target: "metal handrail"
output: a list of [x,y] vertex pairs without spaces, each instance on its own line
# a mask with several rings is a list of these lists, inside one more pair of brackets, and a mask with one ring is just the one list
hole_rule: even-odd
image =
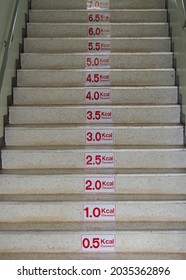
[[[179,0],[178,6],[182,15],[183,20],[182,23],[182,28],[185,28],[186,26],[186,0]],[[180,2],[180,6],[179,4]]]
[[3,86],[3,81],[5,73],[7,63],[9,50],[12,42],[13,40],[14,33],[17,19],[19,8],[20,0],[16,0],[16,2],[14,10],[10,27],[7,40],[4,41],[4,43],[5,49],[1,66],[0,71],[0,92],[1,94],[2,84]]

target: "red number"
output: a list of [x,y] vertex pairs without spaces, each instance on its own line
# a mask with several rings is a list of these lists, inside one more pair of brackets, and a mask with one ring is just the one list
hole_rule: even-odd
[[99,59],[97,58],[95,58],[92,62],[92,58],[88,57],[87,60],[86,64],[88,65],[86,66],[98,66],[99,64]]
[[95,139],[97,142],[101,141],[101,139],[102,137],[100,132],[97,132],[95,135]]
[[99,22],[100,20],[100,14],[89,14],[89,17],[88,18],[90,22],[94,21]]
[[94,82],[98,83],[100,79],[99,76],[99,74],[94,74]]
[[[100,93],[96,91],[97,92],[94,92],[93,96],[93,100],[99,100],[100,96]],[[90,91],[88,93],[87,91],[86,98],[86,99],[91,100],[92,99],[92,95]]]
[[92,81],[92,77],[91,74],[88,74],[87,79],[86,77],[86,81],[90,83],[93,82],[98,83],[100,79],[99,74],[94,74],[94,78]]
[[86,165],[92,165],[92,156],[90,155],[89,154],[86,158]]
[[95,183],[95,188],[98,190],[100,190],[102,186],[102,185],[101,181],[97,180]]
[[101,116],[101,112],[99,111],[95,111],[95,118],[96,120],[100,120]]
[[89,216],[89,208],[87,206],[84,210],[86,214],[85,214],[88,219]]
[[93,50],[99,51],[101,48],[101,43],[99,42],[88,42],[88,50],[92,51]]
[[[97,207],[93,209],[92,214],[95,218],[97,218],[101,215],[101,211],[100,208]],[[87,207],[84,209],[86,218],[89,218],[90,217],[89,212],[89,208]]]
[[96,14],[95,17],[95,21],[97,21],[97,23],[100,19],[100,14]]
[[86,100],[87,99],[91,100],[91,92],[89,91],[86,96]]
[[98,248],[100,247],[100,239],[98,238],[93,238],[93,247],[97,249]]
[[87,66],[91,66],[92,62],[91,58],[87,58]]
[[88,3],[88,7],[91,8],[93,7],[93,1],[89,0]]
[[[87,249],[91,247],[91,243],[89,239],[90,238],[85,238],[82,240],[82,244],[83,248]],[[92,240],[92,244],[93,248],[97,249],[98,248],[100,247],[100,238],[93,238]]]
[[88,180],[85,182],[86,186],[86,190],[92,190],[91,185],[92,187],[92,181],[90,180]]
[[101,49],[101,43],[100,42],[96,42],[96,49],[97,51]]
[[90,73],[87,77],[86,81],[91,83],[92,82],[91,75]]
[[89,35],[93,35],[94,33],[94,32],[93,28],[89,28],[88,33],[89,31]]
[[99,92],[94,92],[94,99],[97,100],[98,100],[100,96]]
[[93,112],[91,111],[87,111],[87,120],[100,120],[101,118],[101,112],[99,111],[95,111],[95,113],[93,117]]
[[98,165],[102,164],[101,163],[101,155],[96,155],[95,158],[95,163]]
[[101,33],[101,29],[100,28],[96,28],[94,31],[94,28],[90,27],[88,30],[88,33],[90,36],[95,35],[99,36]]
[[100,28],[96,28],[95,33],[96,35],[100,35],[101,33],[101,29]]
[[95,3],[95,7],[99,8],[99,1],[96,1]]
[[97,207],[93,209],[93,215],[96,219],[97,218],[101,215],[101,211],[100,208]]
[[88,18],[90,22],[94,20],[93,15],[94,14],[89,14],[89,18]]
[[93,50],[93,42],[88,42],[88,48],[89,50]]
[[[92,189],[92,181],[90,180],[86,180],[85,185],[85,187],[87,191],[91,191]],[[94,186],[96,190],[100,190],[102,188],[102,184],[100,180],[97,180],[94,185]]]
[[100,63],[98,58],[95,58],[94,61],[94,65],[96,66],[100,65],[98,64]]
[[99,8],[100,4],[99,1],[94,1],[96,2],[92,1],[89,0],[88,3],[88,8],[90,8],[94,7]]
[[87,114],[87,118],[88,120],[92,120],[93,116],[92,111],[88,111]]
[[95,138],[93,138],[93,133],[92,132],[88,132],[87,134],[87,138],[86,138],[88,142],[91,142],[96,140],[97,142],[101,141],[102,136],[100,132],[98,132],[95,134]]
[[86,249],[90,247],[90,240],[88,238],[84,238],[82,242],[83,247],[86,248]]
[[87,135],[87,141],[91,142],[93,139],[93,134],[90,132],[88,132]]

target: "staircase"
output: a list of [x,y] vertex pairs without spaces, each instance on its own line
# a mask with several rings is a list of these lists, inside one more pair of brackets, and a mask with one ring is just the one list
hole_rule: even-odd
[[2,151],[2,171],[0,177],[0,259],[6,259],[171,259],[186,259],[186,150],[184,146],[184,132],[180,120],[180,107],[178,103],[178,89],[175,83],[175,76],[165,1],[161,0],[101,0],[97,1],[77,0],[32,0],[27,29],[27,37],[24,42],[24,51],[21,55],[21,68],[17,72],[17,86],[14,90],[14,105],[9,108],[9,124],[5,129],[6,146]]

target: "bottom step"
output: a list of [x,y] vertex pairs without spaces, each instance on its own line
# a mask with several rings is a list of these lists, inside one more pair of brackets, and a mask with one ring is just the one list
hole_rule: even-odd
[[112,253],[108,254],[104,253],[95,253],[93,254],[89,253],[85,254],[81,253],[77,254],[73,253],[23,253],[13,254],[15,253],[1,254],[0,252],[0,260],[105,260],[158,260],[186,260],[186,254],[180,254],[182,253],[174,254],[167,254],[161,253],[157,254],[153,253],[154,254],[136,253]]
[[91,253],[127,253],[162,254],[186,254],[186,231],[178,231],[113,231],[95,232],[97,231],[89,232],[72,232],[68,231],[64,232],[58,231],[51,231],[41,232],[43,231],[21,232],[17,231],[13,232],[4,231],[0,232],[0,248],[1,254],[10,253],[84,253],[82,254]]

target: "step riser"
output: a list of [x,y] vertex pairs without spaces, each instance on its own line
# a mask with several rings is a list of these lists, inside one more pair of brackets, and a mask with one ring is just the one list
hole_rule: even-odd
[[[143,87],[122,87],[118,88],[114,87],[111,88],[111,93],[110,98],[106,99],[93,100],[89,101],[86,97],[86,93],[84,88],[40,88],[35,87],[31,88],[14,88],[14,104],[17,105],[55,105],[86,104],[123,104],[128,105],[135,104],[152,104],[160,105],[167,104],[178,104],[178,98],[177,87],[148,87],[150,88]],[[108,88],[99,87],[100,91],[107,90]],[[94,88],[95,92],[98,89]]]
[[[154,54],[118,55],[120,54],[112,55],[114,54],[108,55],[82,55],[74,54],[64,55],[60,55],[24,54],[21,55],[21,67],[24,69],[58,69],[56,68],[63,69],[79,69],[87,67],[88,68],[98,68],[96,69],[105,68],[123,69],[126,68],[130,69],[163,68],[172,68],[172,54],[167,54]],[[98,59],[101,61],[101,59],[106,59],[109,61],[105,64],[104,62],[101,66],[100,63],[96,66],[94,66]],[[88,63],[89,63],[88,59],[91,59],[91,67]]]
[[[89,86],[106,85],[110,84],[114,86],[173,86],[175,83],[175,72],[173,69],[161,70],[153,70],[105,70],[101,71],[97,70],[42,70],[18,70],[17,75],[17,83],[19,87],[28,86],[40,86],[59,87],[57,86],[66,87],[72,87],[85,86],[86,83],[88,87]],[[99,74],[100,84],[96,82],[90,83],[85,81],[91,73],[91,80],[93,81],[95,72]],[[105,76],[105,77],[109,76],[108,80],[104,78],[102,80],[101,75]]]
[[[35,149],[27,150],[15,150],[11,149],[2,151],[2,169],[42,169],[46,168],[59,169],[66,168],[64,169],[91,168],[96,168],[94,169],[103,168],[103,169],[110,168],[127,168],[129,169],[134,168],[138,169],[147,168],[145,169],[154,168],[186,168],[186,150],[181,150],[177,149],[173,150],[165,149],[167,150],[149,150],[144,149],[136,150],[138,149],[126,150],[115,150],[111,149],[107,150],[102,149],[76,150],[61,150],[57,148],[53,150],[33,150]],[[96,158],[97,154],[101,160],[101,164],[96,164]]]
[[23,251],[23,253],[0,253],[0,260],[14,260],[12,259],[21,260],[25,259],[30,260],[63,260],[107,260],[141,260],[185,260],[186,258],[186,254],[182,253],[135,253],[108,253],[110,254],[104,253],[92,253],[87,254],[77,253],[26,253],[26,255]]
[[[159,201],[141,202],[136,201],[134,202],[107,202],[103,201],[99,203],[89,201],[87,202],[38,202],[40,203],[34,202],[31,203],[27,202],[2,202],[0,206],[0,223],[10,223],[14,220],[14,223],[26,223],[43,222],[54,223],[77,222],[98,222],[102,221],[130,222],[143,222],[147,221],[154,222],[158,221],[161,222],[180,222],[178,221],[186,222],[186,218],[185,214],[186,210],[186,204],[183,202],[157,202]],[[101,211],[99,217],[94,217],[93,212],[96,207]],[[106,210],[111,211],[109,215],[105,212]],[[99,213],[96,210],[96,215]]]
[[[77,39],[75,38],[71,39],[55,38],[51,39],[39,38],[25,38],[24,43],[24,51],[27,53],[63,53],[84,52],[88,52],[88,42],[93,40],[91,39],[84,38],[82,39]],[[118,39],[108,38],[111,43],[111,51],[114,52],[130,52],[128,53],[135,52],[170,52],[170,39],[168,38],[128,38],[122,38]]]
[[[56,22],[63,23],[67,22],[70,23],[87,23],[89,20],[88,15],[91,14],[95,14],[98,12],[91,12],[75,10],[71,11],[67,10],[63,11],[57,10],[53,11],[47,10],[42,11],[38,10],[32,10],[29,14],[29,22],[34,23],[58,23]],[[153,11],[147,10],[146,11],[142,10],[133,11],[131,10],[117,11],[111,10],[112,11],[108,11],[104,12],[111,17],[106,21],[117,23],[131,23],[142,22],[144,23],[151,22],[153,23],[158,22],[162,23],[167,21],[167,14],[165,10],[157,10]]]
[[[102,24],[101,28],[108,31],[102,35],[93,35],[89,36],[92,38],[99,37],[97,38],[120,37],[168,37],[169,32],[168,31],[168,24],[166,23],[158,24],[109,24]],[[27,29],[28,37],[53,38],[68,37],[72,37],[76,38],[81,37],[88,37],[88,29],[92,27],[96,29],[96,27],[91,25],[85,24],[56,24],[44,23],[46,24],[40,23],[28,23]],[[97,31],[93,30],[94,34]]]
[[[71,124],[96,123],[116,123],[120,124],[143,123],[179,123],[180,119],[180,106],[176,105],[175,106],[128,106],[103,107],[96,107],[87,106],[87,108],[83,107],[50,107],[52,108],[44,107],[10,107],[9,124],[57,124],[67,123]],[[96,114],[97,110],[99,112],[99,116],[100,120],[96,121]],[[108,114],[108,117],[102,114]]]
[[[94,175],[86,173],[79,175],[74,174],[68,175],[40,175],[12,175],[1,175],[1,183],[0,194],[3,195],[50,195],[77,194],[91,194],[92,196],[96,194],[108,194],[108,191],[103,188],[99,191],[95,192],[85,190],[86,186],[85,182],[89,179],[94,187],[94,182],[98,180],[102,182],[112,182],[114,179],[115,194],[134,195],[134,194],[139,195],[186,195],[186,174],[149,174],[138,174],[124,175],[113,174],[103,175],[95,172]],[[113,188],[109,192],[113,194]]]
[[[68,232],[64,233],[60,232],[40,233],[36,232],[30,233],[25,234],[25,233],[14,234],[6,232],[0,232],[0,243],[1,253],[7,253],[32,252],[39,253],[43,252],[48,253],[72,252],[77,253],[81,253],[81,243],[82,239],[81,234],[95,234],[91,232],[74,233]],[[117,233],[113,232],[112,234],[115,234],[116,242],[116,252],[121,252],[125,253],[129,252],[152,253],[186,253],[186,235],[184,231],[177,231],[173,233],[169,231],[159,231],[155,232],[147,231],[122,231],[121,233]],[[108,232],[101,232],[101,234],[108,234]]]
[[[158,128],[145,128],[141,127],[137,128],[128,128],[124,127],[120,128],[108,127],[97,127],[75,128],[72,129],[63,127],[59,128],[30,128],[6,128],[5,134],[6,142],[6,146],[24,146],[65,145],[88,145],[92,144],[99,145],[114,145],[112,144],[119,145],[183,145],[183,128],[168,128],[164,127]],[[101,142],[95,140],[96,134],[102,135]],[[112,133],[110,138],[104,138],[104,133]],[[91,132],[91,138],[88,137]]]
[[[32,9],[82,9],[86,9],[87,7],[87,1],[85,0],[74,0],[72,1],[66,0],[60,1],[62,0],[43,0],[37,1],[39,0],[33,0],[32,3]],[[120,0],[114,1],[116,0],[111,0],[109,1],[110,5],[110,9],[125,9],[136,8],[134,9],[140,8],[144,9],[142,8],[148,9],[157,8],[164,9],[165,7],[165,1],[163,0],[144,0],[141,2],[134,0],[128,0],[122,1],[124,0]]]

